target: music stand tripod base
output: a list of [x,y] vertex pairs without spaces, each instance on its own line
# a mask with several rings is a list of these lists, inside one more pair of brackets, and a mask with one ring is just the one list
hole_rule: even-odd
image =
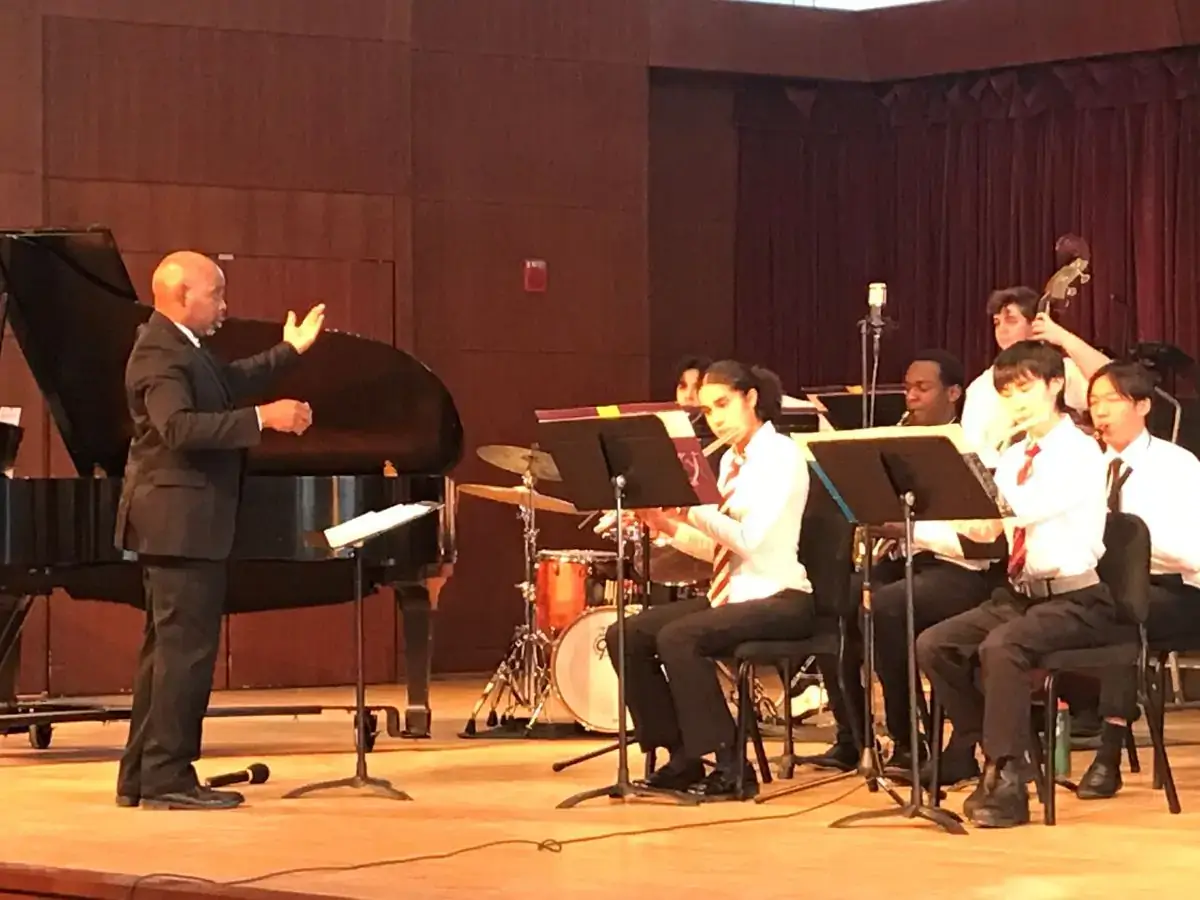
[[684,469],[675,446],[662,421],[655,416],[605,417],[539,421],[539,429],[545,438],[538,443],[550,450],[562,476],[565,492],[580,510],[601,509],[612,499],[617,524],[617,648],[617,771],[614,783],[575,794],[558,804],[558,809],[572,808],[587,800],[605,798],[621,800],[658,798],[689,806],[699,805],[699,796],[634,784],[629,775],[626,676],[627,585],[625,571],[626,553],[625,528],[620,526],[626,508],[697,506],[701,502]]
[[[323,791],[348,788],[368,791],[383,798],[410,801],[412,797],[386,780],[369,776],[366,762],[367,734],[365,656],[364,567],[362,553],[364,543],[436,509],[436,505],[420,504],[424,509],[414,511],[413,505],[399,504],[384,511],[368,513],[321,533],[309,536],[310,542],[332,551],[335,557],[351,557],[353,561],[356,668],[356,695],[355,716],[356,770],[354,775],[346,778],[311,784],[294,789],[284,795],[284,799],[296,799]],[[335,545],[330,534],[349,528],[351,537]]]

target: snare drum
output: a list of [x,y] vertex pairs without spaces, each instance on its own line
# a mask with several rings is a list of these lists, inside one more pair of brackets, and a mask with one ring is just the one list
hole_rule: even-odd
[[[564,707],[582,725],[590,731],[609,734],[618,732],[618,682],[606,641],[606,632],[617,620],[617,609],[611,606],[587,611],[564,630],[555,643],[551,659],[551,673],[552,683]],[[626,606],[626,614],[631,615],[639,611],[639,606]],[[632,729],[632,720],[626,715],[627,728]]]
[[615,571],[616,553],[605,551],[577,550],[543,550],[538,553],[535,595],[538,627],[546,633],[556,633],[566,628],[590,607],[602,606],[615,601]]

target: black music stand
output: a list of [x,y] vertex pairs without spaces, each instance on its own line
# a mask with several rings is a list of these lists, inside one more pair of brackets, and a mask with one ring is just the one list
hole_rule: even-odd
[[[662,421],[654,414],[617,417],[579,418],[539,421],[539,445],[551,453],[562,477],[562,494],[581,511],[614,509],[619,524],[625,509],[695,506],[701,504]],[[618,759],[615,783],[578,793],[561,802],[557,808],[571,808],[586,800],[604,797],[622,800],[641,797],[660,797],[688,805],[698,805],[699,799],[689,794],[634,785],[629,776],[626,689],[626,596],[624,528],[617,527],[617,593]]]
[[362,549],[365,543],[439,508],[441,504],[425,502],[417,504],[398,504],[382,511],[369,512],[321,532],[306,536],[307,543],[331,551],[336,556],[353,558],[354,564],[354,592],[356,643],[356,705],[355,720],[356,742],[356,773],[350,777],[305,785],[287,792],[283,799],[295,799],[317,792],[340,788],[365,788],[385,798],[408,801],[414,799],[405,792],[397,789],[386,779],[373,777],[368,774],[366,756],[368,733],[365,691],[365,657],[364,584]]
[[[905,586],[911,757],[911,796],[906,804],[883,778],[871,717],[872,681],[868,678],[865,689],[867,697],[866,748],[861,774],[871,783],[878,783],[900,805],[896,808],[862,811],[836,820],[830,827],[840,827],[856,821],[897,816],[926,819],[950,834],[966,834],[959,817],[951,811],[925,805],[921,780],[917,710],[918,677],[915,650],[912,526],[918,520],[994,519],[1010,513],[978,459],[963,456],[946,436],[916,434],[906,437],[853,437],[809,442],[809,447],[819,473],[849,520],[863,525],[876,526],[902,521],[905,526]],[[873,672],[873,618],[867,594],[864,612],[864,635],[870,676]]]

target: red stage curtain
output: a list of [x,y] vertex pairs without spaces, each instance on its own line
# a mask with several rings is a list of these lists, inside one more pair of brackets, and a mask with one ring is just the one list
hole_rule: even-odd
[[860,369],[856,321],[865,313],[868,282],[886,281],[890,292],[886,314],[900,325],[886,336],[881,378],[897,380],[913,350],[940,346],[961,356],[971,376],[987,365],[995,351],[984,301],[994,287],[1025,283],[1039,290],[1054,270],[1053,242],[1060,233],[1079,232],[1092,245],[1092,278],[1059,319],[1088,339],[1121,352],[1139,340],[1166,340],[1200,357],[1200,50],[1188,49],[1127,58],[1077,62],[881,85],[751,83],[740,92],[737,108],[740,147],[736,253],[736,343],[740,357],[775,367],[790,389],[813,383],[858,383]]

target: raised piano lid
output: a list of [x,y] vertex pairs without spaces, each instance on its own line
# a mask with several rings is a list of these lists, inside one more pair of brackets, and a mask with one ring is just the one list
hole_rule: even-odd
[[[91,476],[99,468],[113,477],[122,475],[132,429],[124,391],[124,369],[139,326],[149,318],[152,309],[139,301],[110,230],[98,227],[84,230],[50,229],[0,232],[0,276],[8,293],[7,316],[32,372],[46,398],[78,473]],[[439,378],[411,355],[381,342],[330,330],[279,381],[269,398],[292,397],[310,402],[315,425],[301,437],[268,432],[248,456],[249,473],[320,475],[378,474],[389,461],[398,474],[444,475],[460,461],[463,445],[462,425],[454,401]],[[281,323],[230,318],[209,342],[215,354],[229,360],[270,348],[281,339]]]

